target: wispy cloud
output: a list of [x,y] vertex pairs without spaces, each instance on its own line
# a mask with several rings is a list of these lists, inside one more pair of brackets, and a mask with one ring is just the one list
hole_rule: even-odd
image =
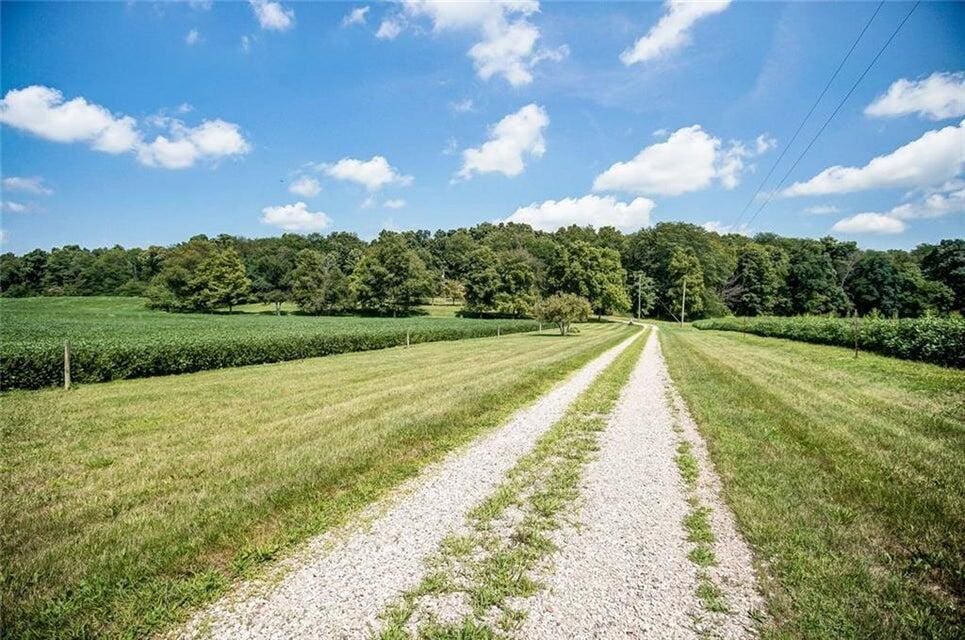
[[687,45],[691,40],[690,32],[696,22],[708,16],[724,11],[730,5],[730,0],[697,2],[678,0],[670,0],[665,4],[666,12],[647,34],[637,40],[633,46],[622,53],[620,58],[625,66],[650,61],[669,54]]

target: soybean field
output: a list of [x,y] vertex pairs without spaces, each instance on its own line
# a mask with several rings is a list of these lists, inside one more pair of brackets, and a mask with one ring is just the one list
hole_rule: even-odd
[[276,362],[348,352],[369,350],[414,343],[493,336],[535,330],[538,324],[530,320],[492,320],[429,316],[398,318],[381,317],[276,315],[251,313],[229,314],[173,314],[147,309],[142,299],[117,297],[1,299],[2,337],[0,373],[3,389],[29,389],[60,384],[63,380],[64,340],[70,340],[72,379],[80,383],[183,373],[228,367]]

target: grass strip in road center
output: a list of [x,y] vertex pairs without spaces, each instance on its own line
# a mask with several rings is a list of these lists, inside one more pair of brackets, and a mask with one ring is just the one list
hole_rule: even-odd
[[563,516],[578,496],[581,473],[598,447],[598,437],[642,353],[647,337],[642,334],[577,398],[564,415],[510,471],[502,484],[468,515],[465,529],[447,537],[436,556],[429,561],[423,581],[382,614],[386,624],[379,636],[381,640],[512,637],[526,615],[516,604],[539,590],[538,575],[556,548],[548,534],[559,527]]

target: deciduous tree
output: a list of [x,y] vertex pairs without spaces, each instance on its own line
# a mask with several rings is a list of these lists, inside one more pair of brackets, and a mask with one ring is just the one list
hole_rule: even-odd
[[536,316],[546,322],[556,324],[562,336],[567,335],[571,330],[572,323],[586,321],[592,311],[590,304],[585,298],[568,293],[554,295],[544,299],[536,305]]
[[406,312],[432,291],[429,273],[424,262],[398,233],[383,231],[370,247],[358,264],[352,276],[352,287],[361,305],[366,308],[393,313]]

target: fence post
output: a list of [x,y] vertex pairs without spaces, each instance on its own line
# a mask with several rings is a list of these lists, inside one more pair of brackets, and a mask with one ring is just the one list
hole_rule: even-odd
[[540,320],[539,325],[538,333],[540,333],[541,335],[542,329],[542,323]]
[[857,359],[858,357],[858,313],[856,308],[853,313],[853,328],[854,350],[854,358]]
[[411,330],[407,329],[406,334],[406,348],[410,348],[410,331]]
[[500,337],[501,335],[501,327],[497,325],[497,337]]
[[65,390],[69,390],[71,385],[71,376],[70,353],[70,345],[69,340],[64,340],[64,386]]

